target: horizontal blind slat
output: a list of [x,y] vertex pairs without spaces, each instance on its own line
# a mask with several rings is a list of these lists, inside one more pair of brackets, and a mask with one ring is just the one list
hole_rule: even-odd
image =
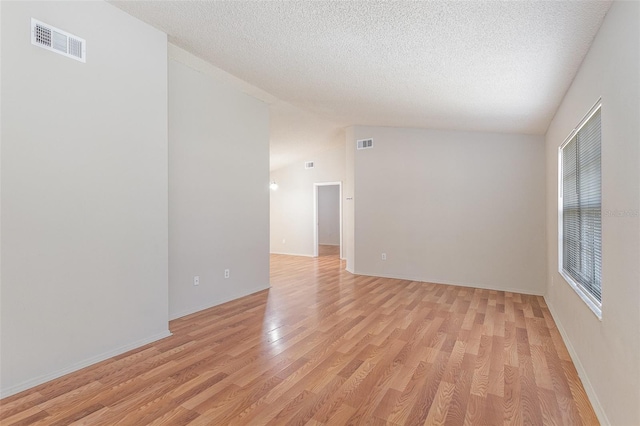
[[601,116],[599,108],[562,149],[563,239],[563,270],[572,277],[575,282],[600,303],[601,301],[601,272],[602,267],[601,236]]

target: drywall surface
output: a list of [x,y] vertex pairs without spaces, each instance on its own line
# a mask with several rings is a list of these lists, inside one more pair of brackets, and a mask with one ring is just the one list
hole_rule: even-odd
[[[615,2],[606,17],[572,85],[566,94],[546,134],[547,188],[547,237],[548,269],[546,298],[572,355],[586,389],[603,425],[640,425],[640,304],[640,226],[639,222],[640,198],[640,10],[639,2]],[[602,102],[602,320],[598,319],[558,272],[558,147],[600,97]]]
[[[544,293],[545,249],[544,140],[539,136],[461,132],[418,129],[374,127],[354,127],[353,141],[346,141],[355,149],[355,140],[373,138],[373,149],[355,150],[355,273],[540,294]],[[382,253],[388,258],[382,261]]]
[[278,190],[271,191],[270,204],[271,243],[270,248],[272,253],[314,256],[314,236],[313,232],[314,208],[314,183],[335,182],[345,181],[345,153],[344,144],[340,143],[327,150],[318,153],[304,161],[314,161],[314,169],[305,169],[304,162],[297,162],[271,172],[271,181],[275,181],[278,185]]
[[[2,213],[1,388],[3,397],[116,354],[168,335],[167,261],[167,104],[166,35],[104,2],[2,2],[2,136]],[[87,63],[82,63],[32,45],[29,38],[31,17],[86,39]]]
[[318,243],[324,245],[340,245],[340,189],[338,185],[318,186]]
[[[173,45],[169,45],[169,310],[172,319],[246,295],[269,287],[269,123],[268,106],[218,78],[211,70],[211,66]],[[199,276],[199,286],[193,286],[194,276]],[[229,269],[229,278],[225,278],[225,269]]]

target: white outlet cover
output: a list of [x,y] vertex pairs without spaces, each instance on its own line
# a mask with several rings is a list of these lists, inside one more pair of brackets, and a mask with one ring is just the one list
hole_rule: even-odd
[[200,281],[200,280],[199,276],[194,276],[193,280],[193,284],[194,286],[198,286]]

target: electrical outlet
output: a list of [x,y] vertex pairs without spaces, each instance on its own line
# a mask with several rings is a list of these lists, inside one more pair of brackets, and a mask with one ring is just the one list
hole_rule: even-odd
[[284,244],[286,243],[286,239],[283,238],[282,241],[283,245]]
[[224,278],[230,278],[230,271],[229,269],[225,269],[224,272]]
[[193,279],[193,284],[194,286],[198,286],[200,282],[200,280],[199,276],[194,276]]
[[384,261],[387,260],[387,255],[386,253],[382,253],[381,255],[381,259]]

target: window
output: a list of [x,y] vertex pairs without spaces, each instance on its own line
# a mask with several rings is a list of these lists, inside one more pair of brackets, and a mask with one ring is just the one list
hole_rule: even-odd
[[560,181],[559,196],[559,272],[582,298],[598,317],[601,317],[602,288],[601,283],[602,256],[601,195],[601,104],[599,100],[596,105],[569,136],[560,148],[559,175]]

